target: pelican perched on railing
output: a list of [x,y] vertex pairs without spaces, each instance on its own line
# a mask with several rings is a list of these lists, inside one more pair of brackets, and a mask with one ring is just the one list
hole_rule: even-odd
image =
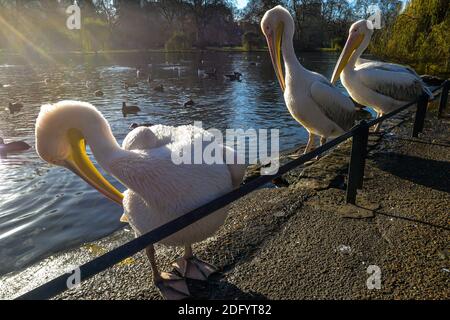
[[[194,156],[191,148],[199,145],[198,140],[211,134],[200,128],[192,126],[170,127],[161,125],[136,128],[127,135],[121,148],[117,143],[106,120],[95,107],[87,103],[72,101],[65,101],[52,105],[46,105],[42,107],[36,123],[36,148],[40,157],[47,162],[68,168],[111,200],[123,206],[125,210],[124,217],[131,224],[137,235],[146,233],[238,187],[245,173],[245,166],[239,165],[215,163],[211,164],[175,164],[172,157],[183,152],[189,152]],[[196,258],[192,254],[191,244],[205,239],[213,234],[223,223],[227,214],[227,206],[177,232],[160,241],[159,243],[176,246],[185,246],[185,255],[173,264],[181,276],[174,273],[159,273],[152,245],[145,249],[152,268],[154,281],[164,296],[169,299],[185,298],[189,293],[184,277],[205,280],[215,269],[211,265]],[[129,189],[123,195],[102,176],[86,155],[85,144],[89,144],[94,156],[101,167],[114,176]],[[227,158],[234,155],[234,150],[223,147],[223,155]]]
[[[373,31],[373,26],[371,22],[367,20],[359,20],[350,27],[348,39],[337,63],[332,76],[331,82],[335,83],[339,77],[352,98],[358,103],[373,108],[379,117],[408,103],[416,100],[420,96],[425,93],[431,97],[432,93],[413,69],[409,67],[391,63],[373,61],[359,58],[369,45]],[[379,131],[381,123],[378,123],[374,130]]]
[[[294,20],[288,11],[281,6],[277,6],[266,12],[261,22],[262,31],[266,38],[275,71],[284,94],[284,99],[289,111],[296,121],[303,125],[309,134],[309,140],[304,152],[309,152],[314,146],[314,139],[316,135],[321,137],[320,141],[321,145],[326,142],[326,138],[340,135],[352,127],[356,116],[355,107],[351,100],[331,84],[324,76],[306,69],[301,65],[296,56],[293,48]],[[285,66],[286,77],[283,77],[280,52],[282,52]]]

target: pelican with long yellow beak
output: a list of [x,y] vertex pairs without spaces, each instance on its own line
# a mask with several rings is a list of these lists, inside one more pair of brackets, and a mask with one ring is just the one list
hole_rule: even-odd
[[[295,120],[305,127],[309,134],[309,141],[303,153],[309,152],[314,146],[316,136],[320,136],[321,145],[326,142],[327,138],[341,135],[353,126],[356,116],[355,108],[352,101],[329,82],[324,76],[306,69],[299,62],[293,49],[294,21],[290,13],[281,6],[276,6],[266,12],[261,22],[261,28],[266,38],[273,65],[282,90],[284,94],[284,99],[288,109]],[[283,75],[281,60],[281,52],[283,57],[286,76]]]
[[[129,133],[120,148],[107,121],[95,107],[88,103],[73,101],[65,101],[54,104],[42,106],[36,124],[36,149],[42,159],[52,164],[68,168],[108,198],[124,208],[124,219],[128,221],[137,235],[146,233],[240,186],[246,166],[220,163],[202,164],[179,163],[173,160],[173,156],[190,150],[195,145],[205,146],[197,140],[212,134],[193,126],[174,127],[158,125],[150,127],[138,127]],[[227,214],[227,206],[160,241],[161,245],[184,246],[185,250],[184,256],[174,263],[177,273],[160,273],[157,266],[153,244],[146,249],[153,273],[153,279],[163,296],[168,299],[181,299],[190,295],[184,278],[206,280],[210,274],[216,271],[213,266],[194,257],[192,253],[192,244],[203,240],[212,235],[223,223]],[[96,160],[101,167],[120,181],[128,189],[122,194],[100,174],[87,155],[86,144],[88,144]],[[223,154],[233,160],[234,150],[224,147]]]
[[[359,20],[350,27],[348,39],[337,63],[333,73],[331,81],[333,84],[340,78],[343,85],[347,90],[351,97],[359,104],[373,108],[379,117],[417,99],[420,96],[425,93],[431,97],[432,93],[413,69],[409,67],[391,63],[373,61],[361,58],[362,53],[365,51],[369,44],[374,30],[373,25],[369,20]],[[378,123],[374,130],[379,131],[381,123]]]

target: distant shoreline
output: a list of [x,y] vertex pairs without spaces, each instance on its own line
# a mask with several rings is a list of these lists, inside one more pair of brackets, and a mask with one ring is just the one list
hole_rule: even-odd
[[[82,55],[93,55],[116,54],[141,53],[199,53],[208,51],[217,52],[230,52],[243,53],[266,52],[268,51],[267,47],[257,49],[249,50],[242,47],[207,47],[203,49],[196,48],[181,50],[167,50],[163,48],[157,49],[113,49],[109,50],[87,51],[81,51],[77,50],[71,51],[51,51],[46,54],[53,55],[71,54]],[[298,52],[339,52],[339,50],[332,48],[316,48],[318,49],[300,50]],[[25,53],[16,52],[0,49],[0,55],[28,55]]]

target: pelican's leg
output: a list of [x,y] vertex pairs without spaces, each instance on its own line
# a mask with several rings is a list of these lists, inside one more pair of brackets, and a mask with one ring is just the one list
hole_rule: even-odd
[[[326,143],[327,139],[326,137],[322,137],[321,135],[320,140],[320,146],[321,146]],[[317,155],[315,158],[315,160],[316,160],[320,159],[321,155]]]
[[217,268],[197,258],[193,254],[191,245],[186,245],[185,248],[184,256],[176,260],[173,265],[175,268],[183,277],[196,280],[206,281],[211,274],[217,272]]
[[156,262],[154,246],[151,245],[146,248],[146,253],[151,265],[153,276],[154,282],[156,286],[160,292],[166,300],[180,300],[189,297],[190,295],[185,279],[182,278],[173,273],[159,272]]
[[[379,132],[381,126],[381,122],[380,122],[377,124],[376,125],[374,129],[374,132],[377,133]],[[383,113],[377,113],[377,119],[381,117],[382,115],[383,117]]]
[[309,152],[314,149],[315,145],[315,138],[314,134],[310,133],[309,134],[308,142],[305,148],[304,153],[305,154]]

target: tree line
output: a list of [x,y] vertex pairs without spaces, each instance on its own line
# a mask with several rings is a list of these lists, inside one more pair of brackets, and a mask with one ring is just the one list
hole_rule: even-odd
[[448,68],[450,27],[449,0],[411,0],[405,4],[400,0],[249,0],[247,6],[238,11],[235,0],[81,0],[75,1],[81,9],[81,30],[71,30],[66,27],[67,14],[65,9],[75,2],[70,0],[0,0],[0,49],[21,52],[40,52],[73,50],[90,51],[125,49],[156,49],[181,50],[194,48],[243,46],[249,50],[266,45],[259,29],[259,22],[265,11],[280,3],[291,11],[297,28],[294,38],[296,48],[303,50],[322,48],[340,49],[345,41],[349,26],[356,20],[370,16],[375,8],[381,9],[381,30],[376,31],[370,50],[375,54],[409,62],[445,60],[440,65]]

